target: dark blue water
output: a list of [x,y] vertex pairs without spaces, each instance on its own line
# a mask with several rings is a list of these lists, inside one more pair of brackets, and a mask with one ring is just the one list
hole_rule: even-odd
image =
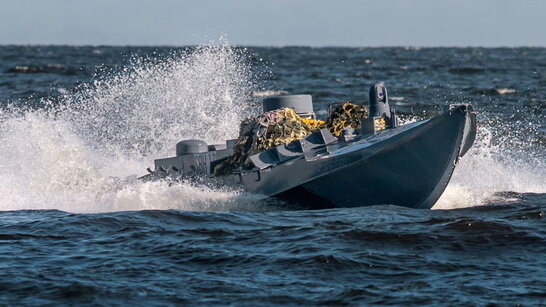
[[[545,48],[361,48],[246,48],[62,47],[0,46],[0,196],[0,301],[7,305],[85,304],[94,305],[356,305],[541,305],[546,304],[546,59]],[[176,185],[121,181],[131,174],[142,175],[155,157],[172,155],[175,140],[192,135],[212,139],[234,135],[241,116],[254,112],[261,96],[273,93],[312,93],[319,116],[330,102],[346,100],[364,102],[371,83],[385,80],[394,106],[406,122],[436,114],[452,103],[472,103],[478,112],[479,135],[475,146],[461,161],[444,195],[432,210],[416,210],[386,205],[348,209],[305,211],[291,205],[234,190],[221,190],[189,182]]]

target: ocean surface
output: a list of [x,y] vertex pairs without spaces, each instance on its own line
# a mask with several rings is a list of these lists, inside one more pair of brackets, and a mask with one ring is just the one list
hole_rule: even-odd
[[[490,305],[546,305],[546,48],[314,48],[300,47],[242,48],[219,42],[205,47],[0,46],[0,305],[200,305],[297,306],[304,305]],[[219,190],[204,183],[139,182],[131,177],[144,175],[155,158],[174,155],[176,141],[197,137],[212,143],[237,136],[239,120],[259,112],[261,97],[274,94],[312,94],[317,114],[324,117],[329,103],[343,101],[366,103],[369,87],[376,81],[386,82],[391,105],[406,123],[439,114],[452,103],[471,103],[478,112],[478,137],[471,151],[461,160],[444,194],[432,210],[416,210],[388,205],[346,209],[306,211],[290,204],[237,190]]]

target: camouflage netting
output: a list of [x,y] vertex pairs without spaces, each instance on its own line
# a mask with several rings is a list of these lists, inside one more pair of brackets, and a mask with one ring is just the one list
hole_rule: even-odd
[[233,150],[233,155],[215,167],[214,171],[215,175],[220,176],[227,175],[237,168],[250,169],[253,167],[249,157],[253,155],[279,145],[287,144],[295,140],[301,139],[313,132],[322,128],[328,128],[334,136],[339,136],[344,127],[351,127],[358,130],[362,118],[367,117],[368,111],[366,107],[346,102],[337,107],[325,123],[325,121],[302,118],[297,115],[293,109],[287,108],[266,112],[258,116],[245,119],[240,126],[239,136],[236,144]]
[[331,114],[327,121],[326,126],[334,136],[339,137],[345,127],[350,127],[355,130],[359,129],[361,124],[361,119],[368,117],[369,112],[368,108],[360,105],[349,103],[351,102],[345,102],[336,107],[336,108]]

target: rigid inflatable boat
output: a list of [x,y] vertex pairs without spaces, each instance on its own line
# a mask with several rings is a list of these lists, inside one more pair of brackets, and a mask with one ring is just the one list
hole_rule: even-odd
[[[467,104],[450,105],[448,110],[436,117],[404,125],[400,125],[395,111],[389,107],[386,88],[383,83],[377,83],[370,90],[369,115],[361,120],[358,130],[346,127],[338,138],[327,129],[319,129],[302,138],[260,152],[247,157],[250,167],[233,169],[221,176],[215,175],[214,169],[232,155],[237,140],[227,140],[225,144],[209,145],[200,140],[183,140],[176,145],[176,156],[155,160],[155,169],[148,169],[150,174],[140,178],[147,180],[166,178],[178,179],[204,177],[228,186],[241,188],[248,192],[262,194],[298,204],[310,209],[365,206],[387,204],[416,208],[431,208],[444,191],[459,160],[473,144],[476,134],[476,115],[471,105]],[[310,95],[284,95],[265,98],[263,102],[264,112],[282,108],[293,108],[298,116],[315,118]]]

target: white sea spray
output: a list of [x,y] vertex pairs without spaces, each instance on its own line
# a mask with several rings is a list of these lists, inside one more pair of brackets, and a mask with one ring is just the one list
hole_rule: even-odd
[[244,53],[222,43],[197,47],[194,50],[157,61],[141,58],[134,58],[131,65],[119,71],[101,71],[91,83],[82,84],[75,92],[64,95],[60,105],[45,101],[44,109],[3,108],[0,114],[0,140],[3,145],[0,149],[0,194],[4,196],[2,210],[39,209],[56,209],[72,212],[100,212],[149,209],[172,209],[208,211],[241,210],[249,211],[272,210],[255,205],[264,197],[232,189],[218,189],[187,183],[123,181],[128,175],[144,175],[146,167],[153,165],[153,159],[173,155],[176,142],[189,138],[199,138],[211,143],[222,142],[226,139],[237,137],[239,120],[256,112],[251,95],[256,87]]
[[[514,140],[511,135],[502,135],[499,130],[498,122],[493,125],[479,121],[478,136],[473,146],[465,156],[461,158],[444,193],[432,209],[449,209],[476,206],[504,200],[509,200],[502,194],[507,192],[524,193],[546,193],[546,163],[544,159],[545,153],[537,152],[538,148],[521,141],[522,137]],[[495,135],[500,135],[500,140],[494,140]]]

